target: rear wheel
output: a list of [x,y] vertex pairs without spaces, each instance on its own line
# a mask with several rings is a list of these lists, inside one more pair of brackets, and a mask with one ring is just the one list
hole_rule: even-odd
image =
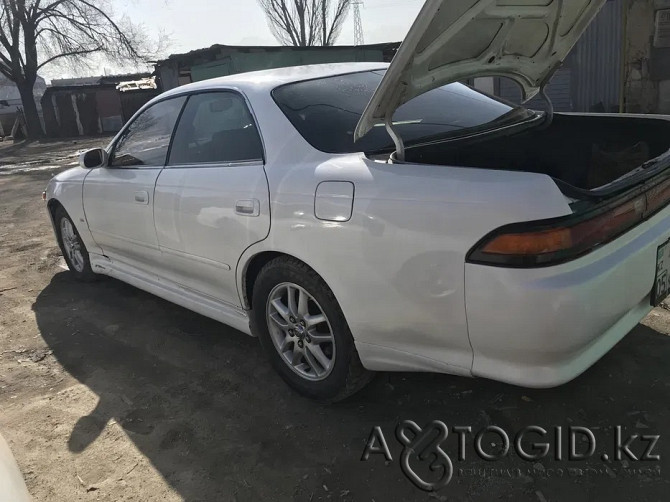
[[363,368],[355,348],[352,336],[343,314],[332,292],[320,276],[305,264],[287,256],[270,261],[260,272],[253,289],[251,320],[254,333],[258,336],[274,368],[289,385],[303,395],[315,399],[330,401],[341,400],[357,391],[370,381],[372,374]]
[[92,271],[87,250],[73,222],[65,210],[59,206],[54,213],[54,218],[59,246],[60,246],[63,256],[70,270],[78,280],[90,282],[100,277]]

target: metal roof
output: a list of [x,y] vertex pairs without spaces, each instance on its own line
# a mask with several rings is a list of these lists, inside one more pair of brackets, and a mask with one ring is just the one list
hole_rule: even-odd
[[282,85],[289,83],[338,75],[387,68],[389,63],[377,62],[355,62],[351,63],[332,63],[286,67],[235,74],[196,82],[175,88],[164,93],[163,97],[197,90],[221,87],[252,87],[258,89],[266,89],[270,90]]

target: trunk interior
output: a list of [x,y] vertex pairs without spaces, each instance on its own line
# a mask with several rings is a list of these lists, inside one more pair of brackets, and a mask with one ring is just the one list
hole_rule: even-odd
[[588,190],[606,185],[670,149],[670,121],[661,118],[645,117],[563,115],[556,113],[550,127],[530,129],[516,134],[474,141],[452,141],[406,149],[406,162],[534,172],[546,174],[578,188]]

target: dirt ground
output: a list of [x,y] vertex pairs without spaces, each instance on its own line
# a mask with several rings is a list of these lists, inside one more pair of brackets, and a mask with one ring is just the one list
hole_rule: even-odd
[[[0,143],[0,430],[11,446],[36,501],[172,501],[345,500],[378,501],[394,500],[635,501],[667,501],[670,485],[670,371],[670,312],[660,307],[590,370],[569,384],[551,390],[529,390],[488,381],[430,374],[381,374],[362,392],[341,404],[324,406],[296,396],[271,371],[255,339],[115,280],[80,285],[65,271],[40,195],[51,175],[76,163],[76,150],[105,143],[105,138],[14,146]],[[593,431],[598,441],[597,455],[583,461],[556,460],[552,457],[528,462],[513,454],[491,463],[475,457],[472,438],[468,438],[465,461],[456,458],[456,434],[451,433],[445,446],[455,467],[452,481],[439,492],[427,493],[415,488],[399,467],[403,448],[394,435],[397,423],[408,418],[423,426],[434,420],[478,430],[495,424],[512,435],[525,426],[584,426]],[[661,455],[660,461],[602,460],[602,451],[613,457],[614,427],[621,426],[626,435],[661,435],[652,453]],[[387,440],[392,462],[375,453],[365,463],[361,458],[369,433],[378,424]],[[498,452],[500,441],[487,434],[484,446]],[[643,444],[632,443],[639,458]]]

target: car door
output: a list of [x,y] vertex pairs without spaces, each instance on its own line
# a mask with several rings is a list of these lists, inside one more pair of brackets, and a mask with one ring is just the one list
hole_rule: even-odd
[[156,235],[153,212],[154,187],[159,174],[165,163],[168,149],[177,118],[187,98],[182,96],[157,102],[139,114],[118,137],[110,152],[109,165],[92,170],[85,179],[83,190],[84,209],[90,231],[95,241],[112,261],[155,273],[160,269],[160,252]]
[[156,185],[154,211],[158,242],[170,279],[184,287],[216,300],[237,306],[241,305],[235,281],[235,271],[238,260],[246,248],[267,236],[270,226],[269,191],[264,166],[262,144],[255,120],[244,97],[235,91],[201,92],[190,96],[177,126],[167,165],[158,178]]

